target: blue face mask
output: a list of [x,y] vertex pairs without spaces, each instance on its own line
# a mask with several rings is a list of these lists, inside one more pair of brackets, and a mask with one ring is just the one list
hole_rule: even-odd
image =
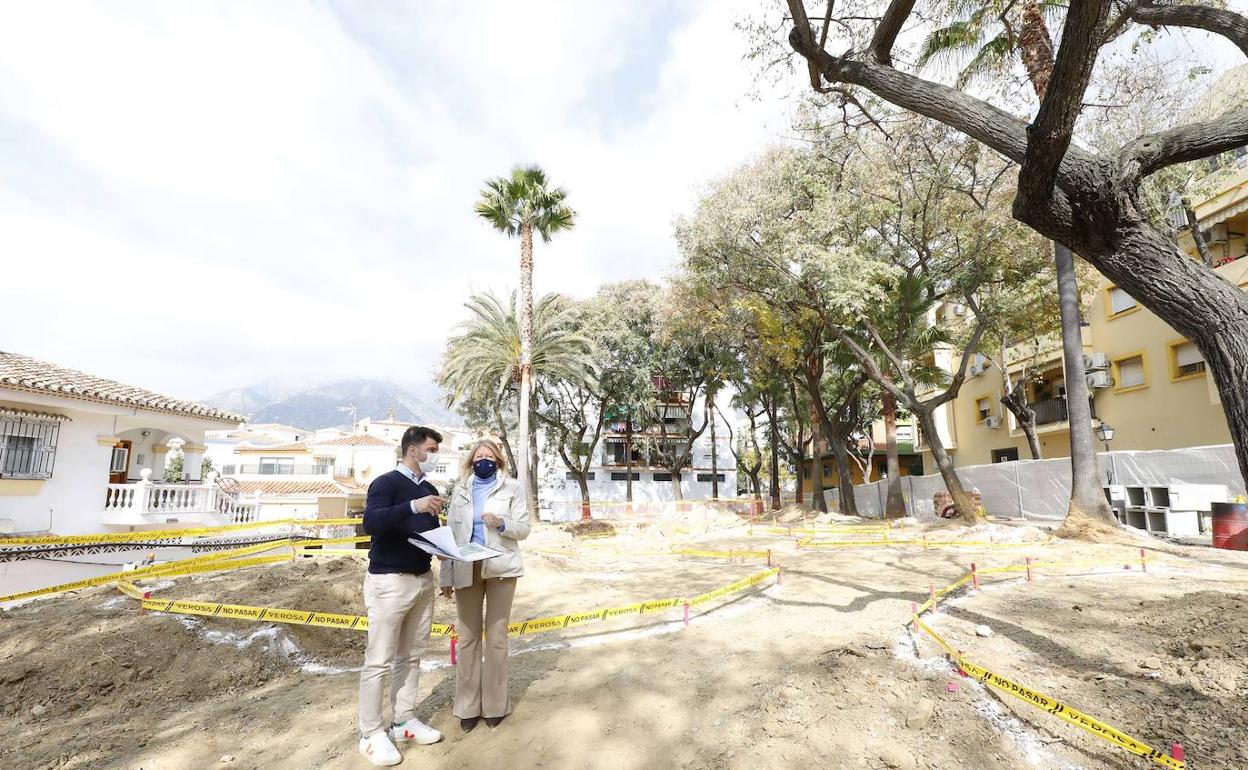
[[473,469],[474,473],[478,478],[487,479],[495,475],[498,466],[496,461],[489,459],[481,459],[473,462]]

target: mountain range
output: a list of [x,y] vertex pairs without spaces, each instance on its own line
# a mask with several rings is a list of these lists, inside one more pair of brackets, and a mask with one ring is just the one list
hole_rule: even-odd
[[280,423],[312,430],[330,427],[349,428],[352,420],[351,406],[355,407],[355,419],[393,419],[410,423],[455,426],[462,424],[462,418],[442,406],[441,395],[433,388],[421,388],[384,380],[357,378],[314,384],[273,380],[231,389],[202,399],[204,403],[245,415],[251,423]]

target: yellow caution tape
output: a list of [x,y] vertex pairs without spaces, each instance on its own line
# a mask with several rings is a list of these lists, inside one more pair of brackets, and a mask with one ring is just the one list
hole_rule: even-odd
[[[960,669],[970,676],[1064,720],[1131,753],[1147,758],[1160,765],[1177,770],[1184,770],[1186,764],[1111,726],[1035,690],[1024,686],[971,662],[919,618],[922,614],[934,608],[939,598],[974,580],[974,576],[970,571],[957,580],[936,591],[935,596],[918,605],[912,616],[912,621],[916,627],[932,638]],[[1125,565],[1123,559],[1042,562],[977,569],[976,574],[1006,573],[1057,567],[1113,566]],[[1138,557],[1125,560],[1126,567],[1141,561]]]
[[[216,554],[131,570],[127,570],[5,596],[0,596],[1,603],[109,584],[121,580],[132,580],[147,577],[164,577],[201,572],[218,571],[289,560],[290,555],[284,555],[237,561],[230,561],[231,555]],[[266,550],[285,545],[284,544],[264,544]]]
[[[225,604],[221,603],[143,598],[142,591],[128,582],[118,581],[118,588],[126,595],[141,599],[143,608],[160,612],[261,621],[267,621],[365,631],[369,628],[367,618],[363,616],[341,615],[303,610]],[[639,615],[661,611],[685,604],[696,605],[746,589],[780,572],[773,567],[692,599],[669,598],[549,617],[537,618],[510,624],[507,635],[514,637],[557,630],[634,614]],[[433,624],[432,635],[445,636],[454,634],[453,626]],[[203,565],[192,565],[192,569],[203,569]]]
[[710,550],[681,549],[669,552],[676,555],[712,558],[766,558],[770,555],[768,551],[744,550],[715,551]]
[[320,545],[357,543],[370,542],[372,536],[360,536],[356,537],[323,538],[319,539],[302,539],[293,541],[292,545],[296,547],[304,547]]
[[288,519],[206,527],[141,531],[137,532],[0,538],[0,547],[12,545],[62,545],[143,542],[152,540],[202,536],[256,529],[264,529],[284,526],[311,527],[357,525],[362,524],[362,519],[354,518],[320,519]]
[[1145,757],[1160,765],[1177,770],[1185,770],[1185,762],[1169,756],[1144,742],[1130,736],[1111,726],[1034,689],[1019,684],[970,661],[933,630],[915,617],[914,621],[918,627],[933,639],[952,659],[961,670],[971,677],[1062,719],[1091,734],[1101,738],[1139,756]]

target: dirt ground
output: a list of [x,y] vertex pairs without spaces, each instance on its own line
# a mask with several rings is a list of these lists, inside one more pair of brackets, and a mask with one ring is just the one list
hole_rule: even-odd
[[[418,714],[447,735],[440,745],[406,748],[404,766],[442,768],[501,766],[564,768],[1080,768],[1106,770],[1150,765],[1059,720],[956,674],[931,643],[904,629],[912,603],[960,575],[972,560],[982,567],[1039,559],[1132,558],[1134,546],[1060,541],[997,549],[797,549],[795,538],[756,529],[752,537],[732,520],[710,514],[681,521],[616,522],[617,536],[583,541],[552,525],[538,526],[530,539],[512,620],[699,593],[761,570],[766,562],[649,555],[658,547],[769,549],[784,568],[783,585],[771,584],[706,605],[685,629],[678,610],[512,640],[511,684],[515,713],[498,728],[463,734],[449,711],[453,680],[445,640],[432,639],[421,686],[428,692]],[[192,767],[365,768],[355,748],[356,674],[364,633],[157,614],[139,615],[134,601],[103,587],[37,601],[0,614],[0,706],[8,739],[0,744],[0,767],[171,770]],[[942,605],[929,622],[977,663],[1058,698],[1160,748],[1182,742],[1193,770],[1248,766],[1244,692],[1248,684],[1248,555],[1145,541],[1154,558],[1147,573],[1110,567],[989,582]],[[159,596],[358,614],[363,558],[340,556],[150,583]],[[1019,541],[1044,536],[1035,530],[997,525],[974,536]],[[453,623],[453,602],[438,600],[436,620]]]

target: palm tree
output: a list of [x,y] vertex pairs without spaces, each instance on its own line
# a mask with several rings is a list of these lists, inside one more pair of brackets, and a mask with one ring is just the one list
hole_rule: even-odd
[[[493,409],[504,448],[517,472],[522,472],[523,465],[515,461],[512,445],[507,435],[501,404],[513,398],[518,413],[523,402],[516,398],[521,382],[522,362],[520,325],[517,318],[515,292],[505,301],[491,292],[473,295],[465,305],[472,315],[460,325],[459,332],[448,340],[438,381],[447,394],[448,406],[461,405],[474,396],[481,395]],[[540,380],[560,379],[578,381],[585,376],[589,340],[576,331],[573,313],[562,296],[550,294],[539,299],[532,318],[531,372]],[[517,449],[525,447],[523,437]]]
[[547,244],[557,232],[572,229],[576,213],[566,204],[567,193],[561,188],[549,188],[545,172],[539,166],[515,167],[510,176],[488,180],[475,207],[476,213],[498,230],[510,237],[520,236],[521,242],[519,327],[519,373],[520,377],[519,414],[520,481],[526,490],[530,512],[537,513],[536,456],[532,442],[536,440],[529,421],[534,402],[532,375],[534,339],[532,286],[533,268],[533,234],[535,230]]
[[[1017,54],[1038,98],[1044,98],[1054,66],[1054,47],[1044,12],[1064,13],[1065,3],[1029,1],[1021,3],[995,1],[986,3],[969,0],[949,0],[948,9],[958,20],[931,33],[921,46],[919,61],[921,66],[939,58],[972,57],[959,73],[959,86],[987,72],[1009,70]],[[1102,492],[1091,420],[1091,410],[1082,354],[1081,311],[1073,255],[1065,245],[1054,242],[1054,253],[1062,333],[1072,472],[1072,484],[1068,518],[1087,518],[1113,527],[1118,525]]]

